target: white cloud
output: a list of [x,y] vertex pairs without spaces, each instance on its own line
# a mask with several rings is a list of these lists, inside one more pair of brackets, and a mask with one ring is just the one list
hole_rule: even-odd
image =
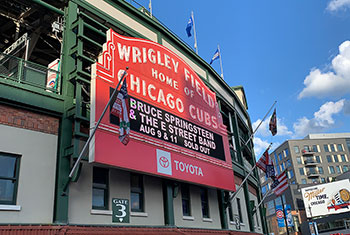
[[[253,141],[254,143],[254,150],[256,157],[257,161],[260,158],[263,153],[267,148],[270,144],[269,142],[262,139],[258,137],[254,137]],[[278,142],[274,142],[271,147],[269,152],[272,152],[273,149],[278,147],[281,144]]]
[[327,8],[327,10],[331,11],[335,11],[349,7],[350,7],[350,0],[331,0],[328,5]]
[[322,105],[318,111],[314,113],[314,117],[311,119],[309,119],[305,117],[300,118],[297,122],[293,124],[294,132],[295,132],[295,136],[302,137],[303,137],[311,133],[319,133],[333,126],[335,122],[332,116],[340,112],[343,108],[345,103],[345,99],[342,99],[336,102],[327,102]]
[[[294,134],[290,131],[289,131],[287,126],[283,123],[282,119],[278,118],[277,119],[277,136],[293,135],[291,134]],[[260,126],[257,132],[256,131],[256,135],[266,136],[270,136],[271,134],[271,132],[269,130],[269,122],[271,117],[267,118],[266,118],[262,124]],[[261,121],[261,119],[259,119],[252,124],[253,130],[258,126]],[[277,115],[278,117],[278,114]]]
[[344,41],[339,47],[339,53],[332,61],[331,69],[334,71],[323,72],[318,69],[312,69],[308,76],[305,78],[304,83],[305,87],[298,96],[299,99],[306,97],[314,96],[318,97],[337,96],[345,94],[350,92],[350,41]]
[[261,154],[262,154],[262,152],[266,150],[266,149],[269,145],[270,143],[261,139],[258,137],[254,137],[254,141],[253,139],[254,145],[254,151],[256,155],[256,158],[259,159]]

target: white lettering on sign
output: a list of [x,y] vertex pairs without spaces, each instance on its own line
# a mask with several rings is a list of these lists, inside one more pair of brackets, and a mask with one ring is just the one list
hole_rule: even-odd
[[[129,87],[130,85],[130,90],[146,97],[148,97],[152,100],[157,102],[157,103],[169,108],[177,110],[180,114],[184,112],[184,104],[180,97],[175,98],[175,96],[171,93],[166,93],[162,88],[158,88],[153,84],[151,83],[147,84],[145,80],[139,78],[130,73],[130,80]],[[175,83],[172,85],[177,87],[177,82],[175,85]]]
[[142,48],[142,50],[140,50],[140,48],[133,46],[131,49],[131,46],[122,45],[122,44],[118,42],[117,44],[119,55],[120,60],[124,60],[128,63],[130,59],[130,55],[132,57],[131,61],[134,63],[147,63],[147,61],[149,61],[153,64],[157,64],[161,66],[163,66],[169,69],[170,70],[174,70],[175,73],[178,73],[178,70],[179,62],[174,59],[176,58],[172,58],[168,55],[159,51],[155,51],[151,48]]
[[193,174],[191,175],[203,176],[203,172],[201,168],[197,166],[191,165],[193,164],[185,163],[180,161],[174,160],[175,165],[175,169],[180,171],[183,172]]

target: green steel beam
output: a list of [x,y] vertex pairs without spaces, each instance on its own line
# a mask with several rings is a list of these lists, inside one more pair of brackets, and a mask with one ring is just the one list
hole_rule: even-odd
[[248,213],[248,218],[250,231],[253,232],[255,231],[254,226],[254,224],[253,213],[251,213],[253,209],[251,206],[250,201],[249,193],[249,189],[248,182],[246,182],[243,187],[244,191],[245,200],[246,204],[246,209]]
[[[235,137],[236,145],[236,149],[238,157],[239,163],[242,166],[244,166],[243,158],[242,153],[243,149],[240,147],[242,146],[241,143],[239,136],[240,136],[240,131],[238,127],[237,113],[235,111],[233,118],[234,119],[233,122],[234,123],[233,128]],[[252,209],[249,202],[250,201],[248,185],[249,183],[249,179],[244,185],[243,187],[245,200],[246,204],[246,209],[248,212],[248,218],[250,231],[254,232],[254,222],[252,213],[249,213],[253,210]],[[242,177],[245,178],[246,174],[245,168],[244,170],[243,168]]]
[[33,2],[42,6],[54,12],[63,16],[64,14],[65,13],[61,10],[43,1],[39,0],[32,0]]
[[174,208],[173,201],[173,184],[171,181],[167,180],[163,180],[163,195],[164,209],[164,213],[165,225],[170,227],[175,226]]
[[217,190],[217,193],[219,206],[220,220],[222,229],[228,229],[228,225],[227,212],[225,204],[224,191],[222,190]]
[[243,161],[240,144],[239,131],[238,125],[237,114],[235,111],[233,117],[232,115],[233,121],[232,119],[233,127],[233,131],[235,143],[236,148],[236,152],[239,164],[242,166],[243,166]]
[[[260,216],[260,218],[263,230],[263,234],[268,234],[266,218],[266,214],[265,214],[263,209],[264,205],[264,203],[262,203],[259,208]],[[261,190],[260,183],[259,186],[257,194],[257,199],[259,203],[262,199]],[[258,209],[257,207],[256,209]]]
[[23,84],[10,80],[0,79],[0,99],[6,102],[14,103],[19,103],[38,108],[43,109],[49,112],[54,112],[60,115],[62,115],[64,108],[63,109],[64,100],[62,96],[52,93],[45,91],[42,89],[34,87],[29,85]]
[[65,156],[66,150],[71,148],[73,122],[68,115],[68,111],[73,106],[74,86],[69,80],[69,75],[75,68],[75,59],[70,56],[69,52],[71,48],[75,46],[76,42],[76,36],[71,27],[77,19],[77,12],[78,8],[76,4],[69,1],[68,6],[65,10],[65,20],[63,42],[64,45],[62,58],[62,91],[63,96],[66,97],[64,105],[65,113],[60,123],[59,142],[59,146],[57,162],[56,182],[55,199],[53,223],[66,224],[68,223],[68,214],[69,188],[65,195],[63,192],[64,186],[68,179],[70,168],[70,157]]

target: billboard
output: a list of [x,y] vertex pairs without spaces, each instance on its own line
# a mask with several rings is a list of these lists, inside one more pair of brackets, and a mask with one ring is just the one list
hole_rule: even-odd
[[[174,179],[186,181],[217,188],[234,191],[235,187],[226,127],[223,125],[215,94],[205,84],[202,80],[184,60],[162,45],[148,40],[121,36],[110,29],[107,33],[107,42],[103,47],[103,52],[99,57],[99,61],[92,66],[90,126],[94,127],[124,71],[128,67],[126,80],[127,84],[117,102],[109,108],[100,125],[90,145],[90,152],[89,161]],[[128,113],[124,119],[116,114],[122,110],[122,104]],[[119,140],[121,133],[124,137],[127,132],[127,139]],[[126,97],[122,102],[120,97]]]
[[305,207],[306,214],[308,218],[322,215],[335,214],[346,212],[350,212],[350,182],[348,179],[330,183],[317,185],[301,189],[304,203]]

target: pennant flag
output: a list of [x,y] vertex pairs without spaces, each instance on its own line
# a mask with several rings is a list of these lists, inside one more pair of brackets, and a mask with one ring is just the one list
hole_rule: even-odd
[[120,123],[120,134],[119,138],[121,142],[125,145],[127,145],[129,141],[130,137],[129,138],[130,130],[129,109],[129,104],[128,99],[129,97],[127,91],[127,86],[125,80],[122,86],[112,107],[111,114],[112,114],[119,117]]
[[269,148],[267,148],[265,152],[264,152],[262,157],[260,158],[256,164],[260,169],[266,173],[266,177],[274,177],[275,175],[274,164],[273,166],[272,157],[271,159],[268,152]]
[[269,124],[269,129],[274,137],[275,134],[276,136],[277,130],[277,122],[276,113],[276,109],[274,109],[274,111],[271,117]]
[[189,37],[192,36],[191,32],[193,25],[193,19],[192,15],[191,15],[186,27],[187,36]]
[[214,60],[218,59],[220,56],[220,54],[219,49],[217,49],[214,54],[210,62],[210,64],[212,64]]
[[271,186],[271,189],[272,187],[274,194],[278,196],[282,194],[288,187],[287,176],[286,172],[284,171],[278,176],[277,177],[273,177],[273,181],[274,180]]

